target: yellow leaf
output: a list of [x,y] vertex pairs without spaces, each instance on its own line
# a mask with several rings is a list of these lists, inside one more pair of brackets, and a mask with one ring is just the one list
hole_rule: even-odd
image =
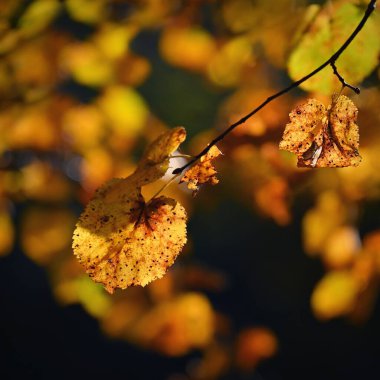
[[169,167],[169,159],[172,153],[176,151],[181,143],[186,139],[186,130],[182,127],[176,127],[162,134],[148,146],[139,162],[135,175],[140,177],[142,181],[140,186],[153,182],[160,178],[165,174]]
[[290,114],[290,121],[286,126],[282,140],[279,145],[280,149],[287,150],[298,155],[298,167],[337,167],[358,166],[361,160],[358,150],[359,144],[359,131],[356,123],[358,110],[352,101],[347,97],[342,95],[337,98],[327,109],[323,104],[314,99],[310,99],[305,103],[295,108]]
[[[290,55],[288,62],[288,69],[290,77],[296,81],[320,65],[335,53],[352,32],[363,16],[364,12],[363,8],[349,2],[339,2],[333,3],[329,2],[319,13]],[[340,73],[348,83],[354,85],[360,82],[373,71],[378,63],[378,56],[380,51],[379,26],[378,16],[375,12],[349,46],[342,54],[337,64]],[[339,85],[338,79],[332,74],[332,68],[328,67],[302,84],[301,88],[308,91],[316,91],[329,95],[335,91]]]
[[186,242],[186,214],[182,206],[172,199],[162,197],[155,198],[145,205],[142,199],[140,192],[139,184],[133,175],[126,179],[115,179],[108,182],[98,190],[93,200],[89,202],[78,223],[74,235],[73,243],[74,253],[93,280],[104,284],[108,292],[112,293],[115,288],[125,288],[131,285],[145,285],[154,280],[163,276],[168,268],[173,264],[175,259]]
[[214,174],[218,173],[211,162],[223,153],[215,146],[212,146],[210,150],[206,154],[200,158],[199,162],[186,171],[180,181],[181,182],[188,182],[187,187],[192,190],[194,195],[198,191],[200,186],[207,183],[212,185],[216,185],[219,181]]

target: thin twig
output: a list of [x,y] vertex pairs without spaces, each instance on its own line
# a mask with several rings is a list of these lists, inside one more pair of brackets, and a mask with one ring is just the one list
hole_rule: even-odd
[[330,64],[332,68],[334,73],[342,84],[343,88],[346,87],[350,88],[353,91],[357,94],[360,94],[360,89],[359,87],[355,87],[347,83],[344,79],[340,74],[335,64],[335,62],[331,62]]
[[368,5],[363,17],[353,32],[338,50],[326,61],[314,70],[302,78],[280,91],[269,97],[262,103],[249,113],[236,122],[231,125],[224,131],[210,142],[204,149],[191,160],[183,166],[175,169],[172,174],[180,174],[183,170],[192,165],[204,155],[216,144],[237,127],[245,122],[269,103],[293,89],[295,88],[315,75],[327,66],[335,63],[340,56],[346,49],[361,30],[376,7],[376,0],[371,0]]

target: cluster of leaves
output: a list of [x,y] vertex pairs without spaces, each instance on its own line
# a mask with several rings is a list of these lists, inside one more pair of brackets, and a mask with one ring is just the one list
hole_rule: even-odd
[[[355,102],[359,110],[358,121],[356,107],[347,97],[331,98],[341,84],[328,68],[302,85],[310,94],[286,95],[274,101],[236,130],[219,146],[225,156],[218,158],[222,185],[191,200],[184,185],[167,187],[160,196],[155,195],[167,181],[166,172],[184,163],[176,151],[186,136],[183,127],[172,128],[156,116],[141,93],[140,87],[155,74],[153,58],[137,54],[131,47],[147,30],[158,35],[157,54],[172,68],[202,78],[207,96],[213,99],[215,93],[224,95],[214,125],[198,134],[188,126],[190,138],[187,148],[193,155],[202,150],[219,131],[234,122],[279,89],[285,73],[295,80],[315,68],[337,49],[356,26],[363,12],[363,2],[343,0],[323,5],[308,5],[303,1],[283,0],[276,2],[276,9],[267,1],[236,0],[179,2],[174,0],[121,2],[117,0],[2,0],[0,9],[0,255],[8,255],[17,237],[25,254],[50,273],[54,293],[61,304],[79,303],[100,322],[102,329],[108,334],[169,355],[182,355],[195,348],[202,349],[202,359],[188,377],[194,379],[216,379],[234,365],[246,372],[276,352],[277,342],[272,332],[264,327],[251,327],[235,336],[228,317],[215,311],[205,292],[222,292],[226,286],[220,273],[184,263],[144,288],[136,287],[110,295],[88,277],[72,254],[71,237],[78,211],[71,207],[74,201],[86,207],[76,227],[73,245],[75,254],[90,276],[105,285],[108,291],[134,284],[145,285],[163,275],[186,243],[185,218],[192,215],[192,205],[205,199],[211,204],[231,195],[261,215],[285,226],[292,221],[292,205],[302,198],[312,199],[315,205],[303,217],[304,252],[321,257],[328,273],[316,287],[311,299],[313,310],[321,319],[349,315],[363,320],[370,315],[379,273],[379,229],[360,234],[360,213],[368,202],[380,201],[379,135],[378,130],[380,96],[376,68],[380,51],[380,19],[376,12],[337,63],[339,71],[349,83],[356,85],[372,73]],[[181,178],[195,194],[203,183],[218,183],[211,160],[221,154],[216,146]],[[330,159],[339,166],[358,165],[358,124],[361,132],[360,165],[356,168],[310,170],[296,167],[293,155],[279,150],[278,145],[287,123],[281,147],[296,153],[300,166],[327,167]],[[17,230],[13,219],[20,208],[22,212]],[[191,243],[184,251],[191,258]],[[141,145],[148,147],[141,156]],[[185,88],[180,96],[189,96]],[[294,133],[302,125],[306,130]]]

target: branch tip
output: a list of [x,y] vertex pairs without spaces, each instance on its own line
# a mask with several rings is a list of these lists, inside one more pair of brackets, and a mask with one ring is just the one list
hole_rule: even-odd
[[338,70],[335,64],[335,61],[331,61],[330,64],[333,70],[334,74],[338,79],[341,83],[343,87],[347,87],[349,88],[357,94],[360,94],[360,89],[359,87],[355,87],[347,83],[345,80],[338,71]]

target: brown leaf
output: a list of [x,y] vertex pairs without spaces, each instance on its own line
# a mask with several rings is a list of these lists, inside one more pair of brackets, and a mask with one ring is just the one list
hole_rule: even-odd
[[184,182],[188,182],[187,187],[192,190],[194,195],[199,190],[199,186],[208,183],[212,185],[216,185],[219,181],[215,175],[217,172],[215,168],[211,162],[223,153],[215,146],[212,146],[210,150],[206,154],[200,158],[199,162],[186,171],[183,177],[181,178],[180,183]]
[[352,101],[347,97],[342,95],[332,102],[332,104],[327,108],[317,100],[311,98],[305,103],[295,108],[290,114],[290,121],[286,126],[282,140],[279,145],[280,149],[289,151],[295,153],[298,157],[298,161],[297,165],[300,167],[337,167],[358,166],[361,160],[358,150],[359,142],[359,136],[358,127],[356,123],[358,110]]
[[90,201],[80,218],[74,233],[73,244],[74,253],[87,272],[94,281],[102,283],[111,294],[116,287],[124,289],[132,285],[140,285],[144,286],[157,278],[161,278],[172,264],[186,242],[186,213],[182,206],[173,199],[162,197],[156,198],[145,204],[135,183],[131,177],[126,179],[115,179],[108,182],[99,189],[92,201]]

